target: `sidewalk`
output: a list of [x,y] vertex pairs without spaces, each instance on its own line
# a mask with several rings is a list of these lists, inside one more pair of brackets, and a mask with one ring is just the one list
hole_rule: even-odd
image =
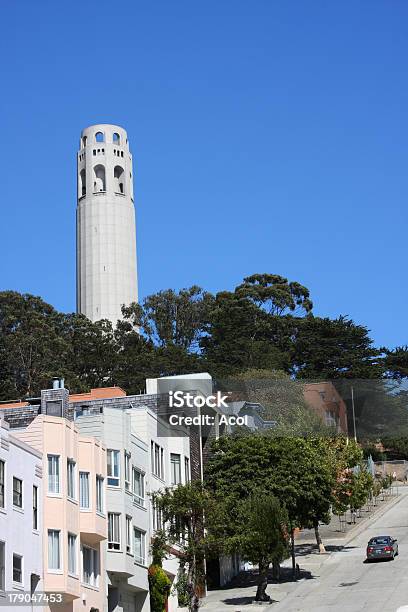
[[204,612],[246,612],[250,610],[264,612],[273,610],[273,603],[281,602],[296,589],[300,582],[312,579],[318,574],[321,567],[333,552],[340,550],[371,522],[378,518],[401,500],[408,492],[408,487],[400,486],[398,495],[388,496],[371,511],[362,513],[362,518],[356,520],[356,524],[347,524],[345,532],[340,532],[338,517],[334,517],[330,524],[321,528],[321,535],[326,548],[326,554],[319,554],[313,530],[305,530],[300,533],[296,543],[296,561],[300,567],[299,581],[292,582],[291,558],[286,560],[281,564],[281,578],[279,583],[273,580],[270,572],[267,591],[272,600],[271,604],[258,604],[254,602],[257,580],[257,572],[253,570],[243,572],[234,578],[228,586],[218,590],[210,591],[201,604]]
[[[384,500],[380,498],[376,501],[376,506],[372,506],[370,511],[365,508],[361,510],[360,517],[356,518],[356,523],[351,523],[351,513],[347,512],[346,517],[346,521],[341,529],[338,516],[332,514],[332,519],[328,525],[322,523],[319,527],[320,534],[324,543],[328,540],[338,539],[342,540],[360,524],[368,519],[376,513],[380,511],[383,506],[388,508],[392,500],[404,493],[405,488],[408,493],[408,488],[398,484],[392,488],[392,494],[384,496]],[[305,542],[316,543],[314,530],[305,529],[300,532],[296,538],[296,542],[300,544]]]

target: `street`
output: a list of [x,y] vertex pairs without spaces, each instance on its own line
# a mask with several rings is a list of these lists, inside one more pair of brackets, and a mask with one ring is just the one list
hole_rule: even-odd
[[[332,553],[315,574],[311,568],[313,578],[303,581],[278,604],[272,604],[270,608],[277,611],[334,612],[358,612],[366,610],[373,612],[395,612],[400,606],[408,605],[408,491],[402,487],[400,500],[383,514],[368,525],[340,551]],[[399,555],[392,561],[364,563],[366,545],[369,539],[376,535],[391,535],[397,538],[399,545]]]

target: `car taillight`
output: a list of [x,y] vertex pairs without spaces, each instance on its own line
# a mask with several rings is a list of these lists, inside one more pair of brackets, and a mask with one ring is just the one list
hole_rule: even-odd
[[384,549],[384,551],[391,551],[394,549],[390,546],[385,546]]
[[373,552],[374,549],[370,547],[368,547],[367,550],[368,554],[369,553]]

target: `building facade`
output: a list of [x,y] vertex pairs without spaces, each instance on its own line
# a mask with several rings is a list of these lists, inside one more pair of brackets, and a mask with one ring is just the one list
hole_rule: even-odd
[[[186,430],[180,431],[180,435],[175,435],[157,413],[147,405],[133,403],[134,397],[127,397],[117,389],[118,398],[92,398],[88,394],[72,396],[75,407],[75,423],[81,434],[91,435],[101,439],[107,447],[107,499],[108,533],[106,569],[108,576],[108,611],[113,612],[148,612],[150,608],[148,593],[149,587],[147,569],[151,562],[150,545],[155,531],[162,528],[161,517],[152,504],[151,494],[165,488],[190,481],[190,445]],[[178,551],[174,548],[163,563],[163,567],[172,583],[176,580],[179,564]],[[168,612],[174,612],[178,609],[177,595],[171,593],[168,603]]]
[[[53,388],[41,391],[41,397],[27,401],[0,405],[0,412],[20,438],[43,453],[47,488],[59,475],[58,495],[46,488],[44,495],[44,574],[46,587],[63,590],[68,598],[66,610],[107,610],[111,612],[148,612],[150,608],[147,569],[151,562],[150,545],[155,532],[162,527],[162,518],[152,504],[151,494],[162,489],[201,478],[206,448],[210,443],[199,428],[170,427],[166,419],[168,404],[168,387],[173,383],[168,379],[164,384],[151,380],[148,386],[153,393],[129,396],[119,387],[93,389],[88,393],[70,395],[62,380],[55,380]],[[105,478],[106,500],[94,517],[96,502],[92,502],[86,516],[81,504],[74,506],[75,498],[67,492],[72,490],[72,470],[80,480],[79,472],[89,472],[88,483],[99,475]],[[66,571],[74,544],[69,534],[79,537],[78,546],[98,549],[99,576],[90,595],[81,575]],[[74,453],[74,447],[82,448],[86,443],[99,445],[106,455],[104,459],[105,473],[100,466],[80,466],[82,454]],[[174,546],[162,565],[174,585],[179,567],[179,550]],[[198,383],[188,377],[183,388],[205,395],[210,388],[211,378],[206,374]],[[178,607],[177,595],[172,592],[168,602],[168,612],[175,612]],[[94,522],[105,519],[105,541],[101,529]],[[101,598],[106,573],[105,600]],[[97,492],[91,491],[92,500],[97,498]],[[183,380],[177,379],[176,386],[183,385]],[[49,568],[50,549],[53,567]],[[84,562],[79,556],[78,567]]]
[[78,197],[77,202],[77,311],[85,315],[92,321],[108,318],[114,326],[121,317],[121,306],[137,301],[136,233],[133,182],[132,158],[126,131],[118,126],[106,124],[97,124],[82,130],[77,160]]
[[[94,438],[80,436],[78,429],[73,422],[64,418],[40,414],[26,428],[15,431],[15,436],[41,453],[44,482],[42,499],[43,513],[42,525],[43,547],[39,557],[43,559],[43,590],[47,592],[57,592],[63,595],[63,605],[58,606],[59,612],[101,612],[106,609],[106,581],[104,548],[107,535],[106,502],[106,451],[102,443]],[[47,610],[53,610],[52,605]]]
[[[9,432],[9,426],[4,420],[0,420],[0,601],[6,597],[4,591],[27,592],[35,593],[43,590],[43,561],[42,548],[43,516],[42,498],[43,490],[42,463],[42,453],[21,441]],[[6,600],[1,603],[7,610]],[[22,609],[31,609],[30,605]]]
[[103,441],[107,449],[107,490],[106,505],[108,525],[108,536],[106,550],[106,565],[108,589],[108,610],[118,612],[148,612],[150,607],[148,594],[149,590],[147,570],[149,562],[150,529],[149,520],[149,452],[147,443],[136,436],[132,423],[132,410],[118,408],[113,405],[107,405],[95,411],[80,409],[76,416],[75,423],[82,435],[92,435]]
[[318,414],[326,425],[333,428],[338,433],[348,434],[347,413],[347,408],[345,402],[331,381],[323,381],[316,383],[306,383],[303,388],[303,396],[308,406]]

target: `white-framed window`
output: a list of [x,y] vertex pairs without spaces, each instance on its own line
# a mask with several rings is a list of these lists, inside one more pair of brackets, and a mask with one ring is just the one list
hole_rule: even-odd
[[96,511],[102,513],[103,515],[104,511],[104,479],[102,476],[98,475],[96,477]]
[[21,555],[14,553],[13,556],[13,582],[19,584],[23,584],[23,558]]
[[76,500],[76,462],[72,459],[67,459],[67,497],[73,500]]
[[68,572],[73,575],[77,575],[77,538],[76,534],[68,533]]
[[4,508],[5,506],[5,462],[2,460],[0,460],[0,508]]
[[108,513],[108,550],[120,550],[120,513]]
[[190,459],[187,457],[186,456],[184,460],[185,474],[185,482],[186,484],[190,482],[191,481],[190,468]]
[[33,484],[32,499],[33,517],[32,526],[33,530],[38,530],[38,487],[34,485]]
[[4,591],[5,589],[5,543],[4,541],[0,541],[0,591]]
[[152,504],[152,514],[153,530],[155,531],[163,529],[164,525],[162,510],[155,505],[153,501]]
[[17,477],[13,477],[13,506],[17,507],[18,508],[22,508],[23,506],[23,481]]
[[99,554],[98,550],[92,548],[87,546],[82,546],[82,579],[83,583],[94,587],[98,587],[99,581]]
[[133,491],[134,501],[141,506],[145,506],[145,477],[144,473],[140,471],[140,470],[133,466],[132,470],[133,486]]
[[181,483],[181,458],[180,454],[177,454],[171,453],[170,457],[171,471],[171,483],[172,485],[176,485]]
[[164,450],[161,446],[156,443],[152,441],[151,444],[151,453],[152,471],[153,475],[154,475],[163,480],[164,480]]
[[127,452],[125,452],[125,489],[129,491],[130,491],[131,485],[130,481],[131,475],[131,454]]
[[120,453],[118,450],[108,449],[107,454],[107,484],[110,486],[119,486],[120,482]]
[[127,515],[126,518],[126,551],[129,553],[133,552],[132,551],[132,517]]
[[48,569],[54,571],[61,570],[61,555],[60,534],[60,530],[50,529],[48,531]]
[[60,481],[60,456],[58,455],[48,454],[48,492],[54,494],[58,494],[61,492]]
[[80,500],[80,509],[90,509],[90,500],[89,477],[89,472],[84,472],[80,471],[79,476]]
[[145,542],[145,533],[137,528],[134,528],[133,533],[133,547],[135,562],[140,564],[145,565],[146,560],[145,547],[146,547]]

